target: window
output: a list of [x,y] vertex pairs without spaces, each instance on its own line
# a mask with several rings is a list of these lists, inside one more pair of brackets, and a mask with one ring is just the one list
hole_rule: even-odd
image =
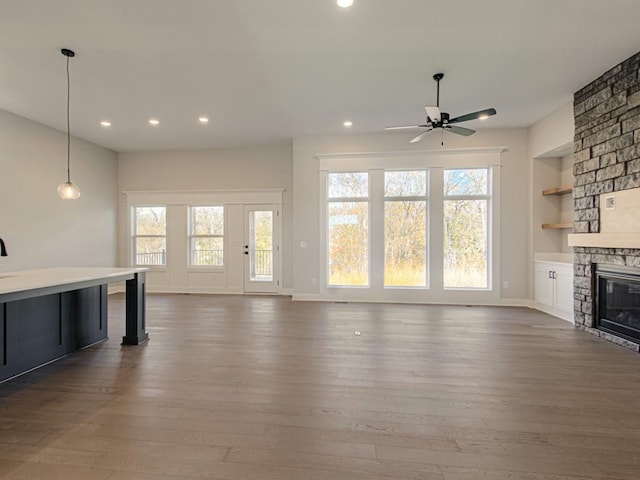
[[166,265],[166,207],[162,206],[151,206],[149,207],[133,207],[133,260],[135,265],[145,266],[162,265]]
[[[345,154],[319,157],[321,196],[321,249],[320,269],[323,280],[318,293],[334,299],[414,302],[435,301],[473,302],[480,298],[493,301],[499,297],[495,272],[499,272],[499,258],[496,254],[500,246],[499,224],[494,223],[500,212],[500,151],[476,151],[417,154]],[[316,279],[310,276],[310,284],[317,285]]]
[[426,257],[427,195],[427,178],[426,171],[386,171],[384,176],[384,287],[426,287],[427,262]]
[[369,282],[369,228],[368,173],[359,172],[355,173],[328,173],[328,261],[329,265],[328,282],[329,286],[367,286]]
[[224,267],[224,206],[192,206],[190,209],[190,228],[189,232],[190,262],[190,266],[201,266]]
[[249,212],[249,275],[251,281],[265,281],[269,282],[273,281],[274,236],[274,212],[270,210],[254,210]]
[[444,288],[470,288],[487,289],[489,284],[488,238],[489,190],[489,169],[457,169],[455,170],[444,170],[444,236],[443,247]]

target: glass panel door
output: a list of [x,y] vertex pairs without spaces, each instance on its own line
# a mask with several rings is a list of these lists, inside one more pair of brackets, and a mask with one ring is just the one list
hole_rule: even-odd
[[274,293],[279,291],[279,270],[278,266],[279,252],[278,234],[279,230],[279,213],[277,207],[273,205],[245,205],[245,241],[244,245],[245,293]]

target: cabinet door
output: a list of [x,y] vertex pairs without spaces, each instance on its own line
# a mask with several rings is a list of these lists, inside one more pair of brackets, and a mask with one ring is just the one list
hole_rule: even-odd
[[554,308],[554,280],[550,276],[550,272],[554,269],[548,264],[535,262],[534,296],[535,303]]
[[574,306],[573,297],[573,266],[556,266],[555,269],[556,273],[555,286],[555,308],[558,310],[572,315]]

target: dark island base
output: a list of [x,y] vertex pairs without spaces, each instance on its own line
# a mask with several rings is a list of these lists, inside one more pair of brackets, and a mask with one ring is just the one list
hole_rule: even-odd
[[103,340],[107,339],[107,285],[101,285],[80,290],[58,293],[1,304],[0,319],[0,381],[3,381],[64,356],[79,349]]
[[[0,302],[0,383],[65,356],[73,352],[107,339],[108,313],[107,309],[108,283],[66,291],[61,287],[55,287],[38,295],[32,296],[19,295],[16,299],[7,298],[4,302]],[[126,334],[123,338],[123,345],[139,345],[147,340],[145,307],[145,273],[138,273],[126,280]],[[52,289],[56,293],[49,293]]]

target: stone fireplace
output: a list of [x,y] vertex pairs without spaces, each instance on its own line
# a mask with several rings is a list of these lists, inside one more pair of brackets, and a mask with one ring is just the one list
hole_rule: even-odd
[[[640,52],[575,93],[574,99],[575,128],[574,149],[574,234],[570,235],[570,245],[574,246],[574,318],[576,326],[628,348],[640,351],[640,338],[635,338],[622,328],[618,330],[605,321],[600,321],[601,305],[597,302],[600,277],[597,271],[603,272],[615,270],[616,265],[623,272],[640,274]],[[623,317],[622,309],[637,309],[635,299],[623,301],[621,295],[625,288],[613,282],[606,288],[610,289],[610,301],[619,301],[616,315]],[[626,290],[637,297],[640,286]]]

